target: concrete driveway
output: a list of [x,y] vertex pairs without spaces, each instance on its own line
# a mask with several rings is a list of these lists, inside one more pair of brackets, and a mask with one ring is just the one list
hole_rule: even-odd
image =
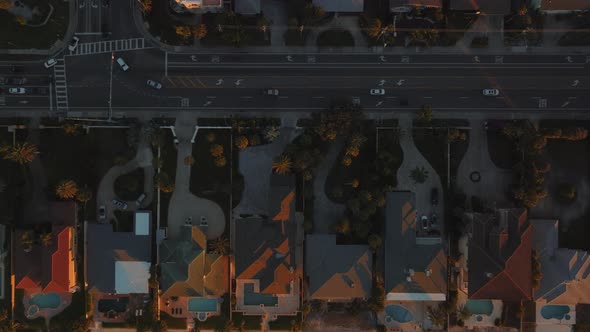
[[[416,209],[418,217],[425,215],[429,216],[435,212],[438,218],[437,224],[442,228],[444,224],[444,210],[443,187],[439,176],[435,170],[417,148],[414,142],[412,132],[412,119],[410,115],[406,115],[399,119],[399,125],[401,134],[399,139],[401,148],[403,152],[403,161],[397,173],[398,185],[396,190],[408,190],[415,193],[416,201]],[[423,167],[428,172],[428,176],[425,182],[420,184],[415,183],[410,177],[411,171],[417,167]],[[431,192],[432,188],[438,188],[439,196],[439,204],[435,207],[432,206],[431,199]]]

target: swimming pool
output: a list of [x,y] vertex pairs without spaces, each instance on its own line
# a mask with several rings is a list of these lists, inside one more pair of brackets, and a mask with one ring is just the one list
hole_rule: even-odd
[[493,311],[493,304],[491,300],[467,300],[465,304],[465,305],[469,311],[472,315],[491,315]]
[[190,298],[188,301],[188,310],[192,312],[206,313],[207,312],[217,312],[217,306],[218,302],[217,298]]
[[414,318],[413,317],[412,313],[405,308],[401,306],[397,305],[388,305],[385,307],[385,311],[387,315],[387,318],[390,318],[400,323],[405,323],[410,321]]
[[45,294],[39,293],[31,297],[30,301],[28,302],[32,305],[34,305],[39,306],[37,307],[41,309],[48,308],[57,308],[60,304],[61,300],[59,294],[55,293],[49,293]]
[[561,320],[565,318],[566,319],[570,319],[569,315],[567,315],[570,311],[570,310],[569,306],[565,305],[545,305],[541,310],[541,314],[543,318],[548,319],[556,319]]

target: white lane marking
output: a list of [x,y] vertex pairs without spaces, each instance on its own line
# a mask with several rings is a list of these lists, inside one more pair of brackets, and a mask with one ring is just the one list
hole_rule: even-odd
[[250,96],[242,96],[239,98],[246,99],[251,99],[254,97]]
[[422,98],[427,99],[431,99],[433,98],[428,96],[427,98],[426,96]]
[[280,96],[279,99],[286,99],[289,97],[287,96]]
[[211,99],[215,99],[217,97],[215,96],[207,96],[207,98]]
[[316,99],[322,99],[326,97],[321,96],[315,96],[311,98]]
[[168,52],[165,52],[165,75],[163,76],[167,77],[168,75]]

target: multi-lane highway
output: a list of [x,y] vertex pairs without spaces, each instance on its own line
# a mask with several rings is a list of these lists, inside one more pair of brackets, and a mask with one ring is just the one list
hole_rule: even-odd
[[[154,49],[116,52],[113,58],[123,57],[131,68],[123,72],[108,52],[65,57],[65,71],[67,79],[67,110],[72,111],[95,111],[186,110],[309,110],[326,108],[332,100],[346,98],[373,110],[410,110],[430,103],[435,109],[476,110],[590,110],[590,82],[588,72],[590,68],[590,58],[584,55],[417,55],[399,56],[371,54],[297,54],[170,54]],[[4,94],[4,107],[60,110],[55,100],[55,89],[47,82],[51,92],[46,97],[33,93],[20,96]],[[44,68],[41,63],[27,65],[22,76],[31,78],[31,88],[36,86],[35,76],[48,76],[55,73]],[[149,79],[160,81],[164,87],[160,90],[149,88],[145,83]],[[484,96],[482,90],[491,88],[500,90],[499,96]],[[265,96],[262,91],[269,88],[279,89],[279,96]],[[385,89],[385,94],[381,96],[370,95],[370,89]],[[1,68],[0,74],[7,78],[19,76]],[[11,84],[3,84],[2,88],[7,89]]]

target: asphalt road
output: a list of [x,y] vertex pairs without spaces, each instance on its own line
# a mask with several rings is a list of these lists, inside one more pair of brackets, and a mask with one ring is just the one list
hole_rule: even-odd
[[[118,52],[113,58],[123,57],[130,67],[129,71],[123,72],[116,62],[112,63],[110,53],[66,57],[69,109],[109,109],[109,99],[113,109],[146,110],[170,109],[253,110],[319,109],[327,107],[333,100],[348,99],[375,110],[414,109],[429,103],[433,108],[467,110],[559,109],[570,110],[590,109],[590,59],[584,55],[494,55],[477,57],[469,55],[439,55],[383,56],[371,54],[338,55],[332,54],[289,55],[285,54],[168,54],[156,50]],[[49,106],[50,98],[35,95],[5,96],[5,105],[16,107]],[[26,71],[25,76],[43,75],[49,73],[41,66],[32,64]],[[162,81],[163,89],[154,91],[145,84],[148,79]],[[482,89],[500,89],[500,96],[483,96]],[[268,88],[279,89],[279,96],[265,96],[262,91]],[[370,89],[384,89],[385,94],[381,96],[370,95]],[[0,75],[5,72],[0,65]],[[26,99],[27,104],[18,104]]]

